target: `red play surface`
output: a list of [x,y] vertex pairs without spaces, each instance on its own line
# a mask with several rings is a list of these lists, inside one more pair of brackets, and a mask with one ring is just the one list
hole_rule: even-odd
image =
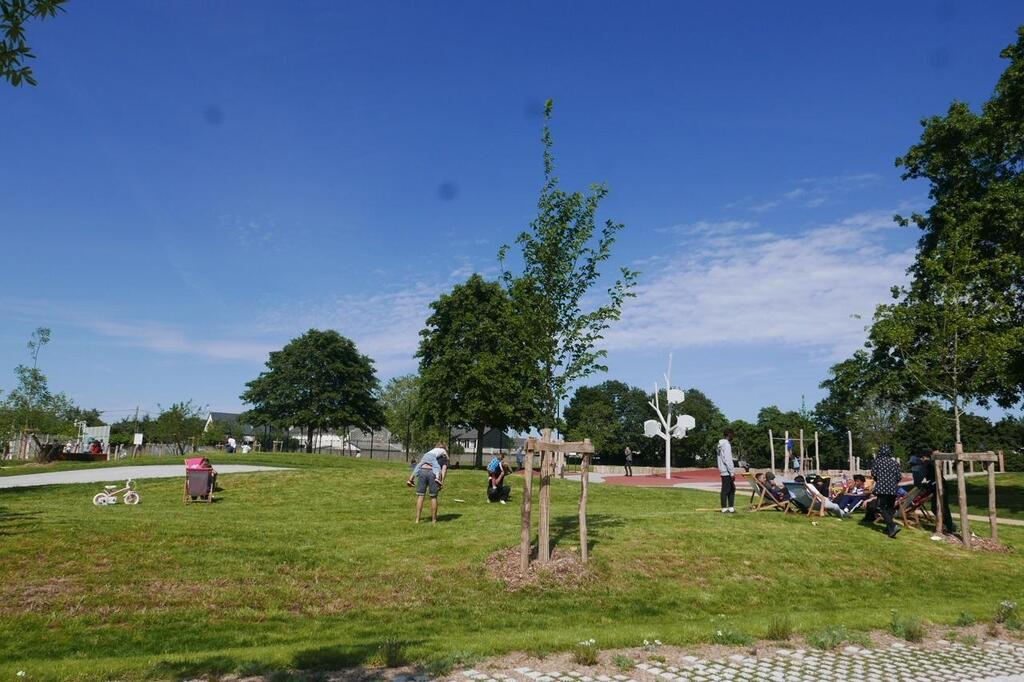
[[602,477],[605,482],[611,484],[653,487],[673,486],[682,483],[713,483],[720,482],[720,475],[716,467],[705,469],[690,469],[673,471],[669,480],[664,477],[664,470],[652,475],[636,475],[629,477],[622,475],[613,475],[603,474]]

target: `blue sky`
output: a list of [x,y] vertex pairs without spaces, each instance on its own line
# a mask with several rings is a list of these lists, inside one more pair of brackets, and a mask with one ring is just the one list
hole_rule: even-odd
[[37,324],[53,327],[53,340],[39,358],[54,388],[117,419],[139,404],[144,412],[188,397],[219,411],[240,408],[239,394],[271,351],[312,326],[337,328],[376,360],[382,380],[416,369],[413,354],[429,301],[473,271],[496,274],[496,250],[530,222],[541,180],[539,133],[543,99],[556,99],[554,130],[559,173],[567,189],[603,180],[612,189],[601,216],[625,223],[614,261],[643,270],[638,294],[607,338],[609,377],[650,387],[673,350],[675,383],[703,388],[732,418],[753,418],[762,405],[813,406],[828,367],[862,344],[864,319],[904,276],[917,234],[891,225],[892,213],[926,207],[926,186],[901,182],[893,160],[918,138],[920,118],[943,112],[954,97],[977,105],[989,95],[1004,63],[997,57],[1024,18],[1020,2],[793,3],[339,2],[283,4],[252,0],[246,3],[158,2],[121,4],[72,1],[63,16],[30,26],[38,88],[0,88],[3,265],[0,292],[0,389],[13,385],[12,367],[27,358],[26,340]]

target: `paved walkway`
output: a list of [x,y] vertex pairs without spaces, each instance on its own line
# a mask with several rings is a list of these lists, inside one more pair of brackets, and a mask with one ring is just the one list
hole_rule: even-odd
[[[935,649],[900,643],[882,649],[863,649],[853,646],[834,652],[795,650],[778,650],[772,655],[757,657],[735,654],[723,659],[707,660],[692,656],[662,664],[640,663],[627,674],[605,675],[576,671],[535,670],[525,667],[500,672],[471,670],[461,673],[461,681],[494,682],[815,682],[821,680],[876,680],[882,682],[1024,682],[1024,645],[993,640],[978,646],[966,646],[959,643],[940,643],[941,648]],[[400,677],[394,682],[408,682]]]
[[[184,478],[184,464],[164,465],[105,467],[0,477],[0,488],[30,487],[34,486],[107,482],[122,482],[128,479],[167,478]],[[218,474],[225,474],[270,471],[284,471],[288,468],[263,466],[227,464],[220,464],[215,467]]]

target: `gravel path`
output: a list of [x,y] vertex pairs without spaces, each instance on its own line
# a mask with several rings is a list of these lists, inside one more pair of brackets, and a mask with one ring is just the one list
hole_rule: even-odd
[[[0,477],[0,488],[30,487],[48,485],[111,482],[122,482],[128,479],[167,478],[184,478],[184,464],[163,465],[108,467],[20,475],[4,477]],[[225,474],[270,471],[285,471],[289,468],[279,467],[228,464],[222,464],[215,467],[218,474]]]

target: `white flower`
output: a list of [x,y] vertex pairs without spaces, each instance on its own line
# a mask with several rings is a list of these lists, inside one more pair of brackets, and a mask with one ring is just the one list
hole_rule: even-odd
[[643,645],[645,646],[649,646],[650,644],[650,642],[646,639],[643,640]]
[[654,642],[656,646],[657,644],[659,647],[662,643],[661,641],[656,639]]
[[723,636],[723,634],[722,630],[718,630],[716,634],[716,636],[721,637]]
[[24,671],[18,671],[17,673],[17,677],[21,677],[22,678],[26,677],[26,672]]

